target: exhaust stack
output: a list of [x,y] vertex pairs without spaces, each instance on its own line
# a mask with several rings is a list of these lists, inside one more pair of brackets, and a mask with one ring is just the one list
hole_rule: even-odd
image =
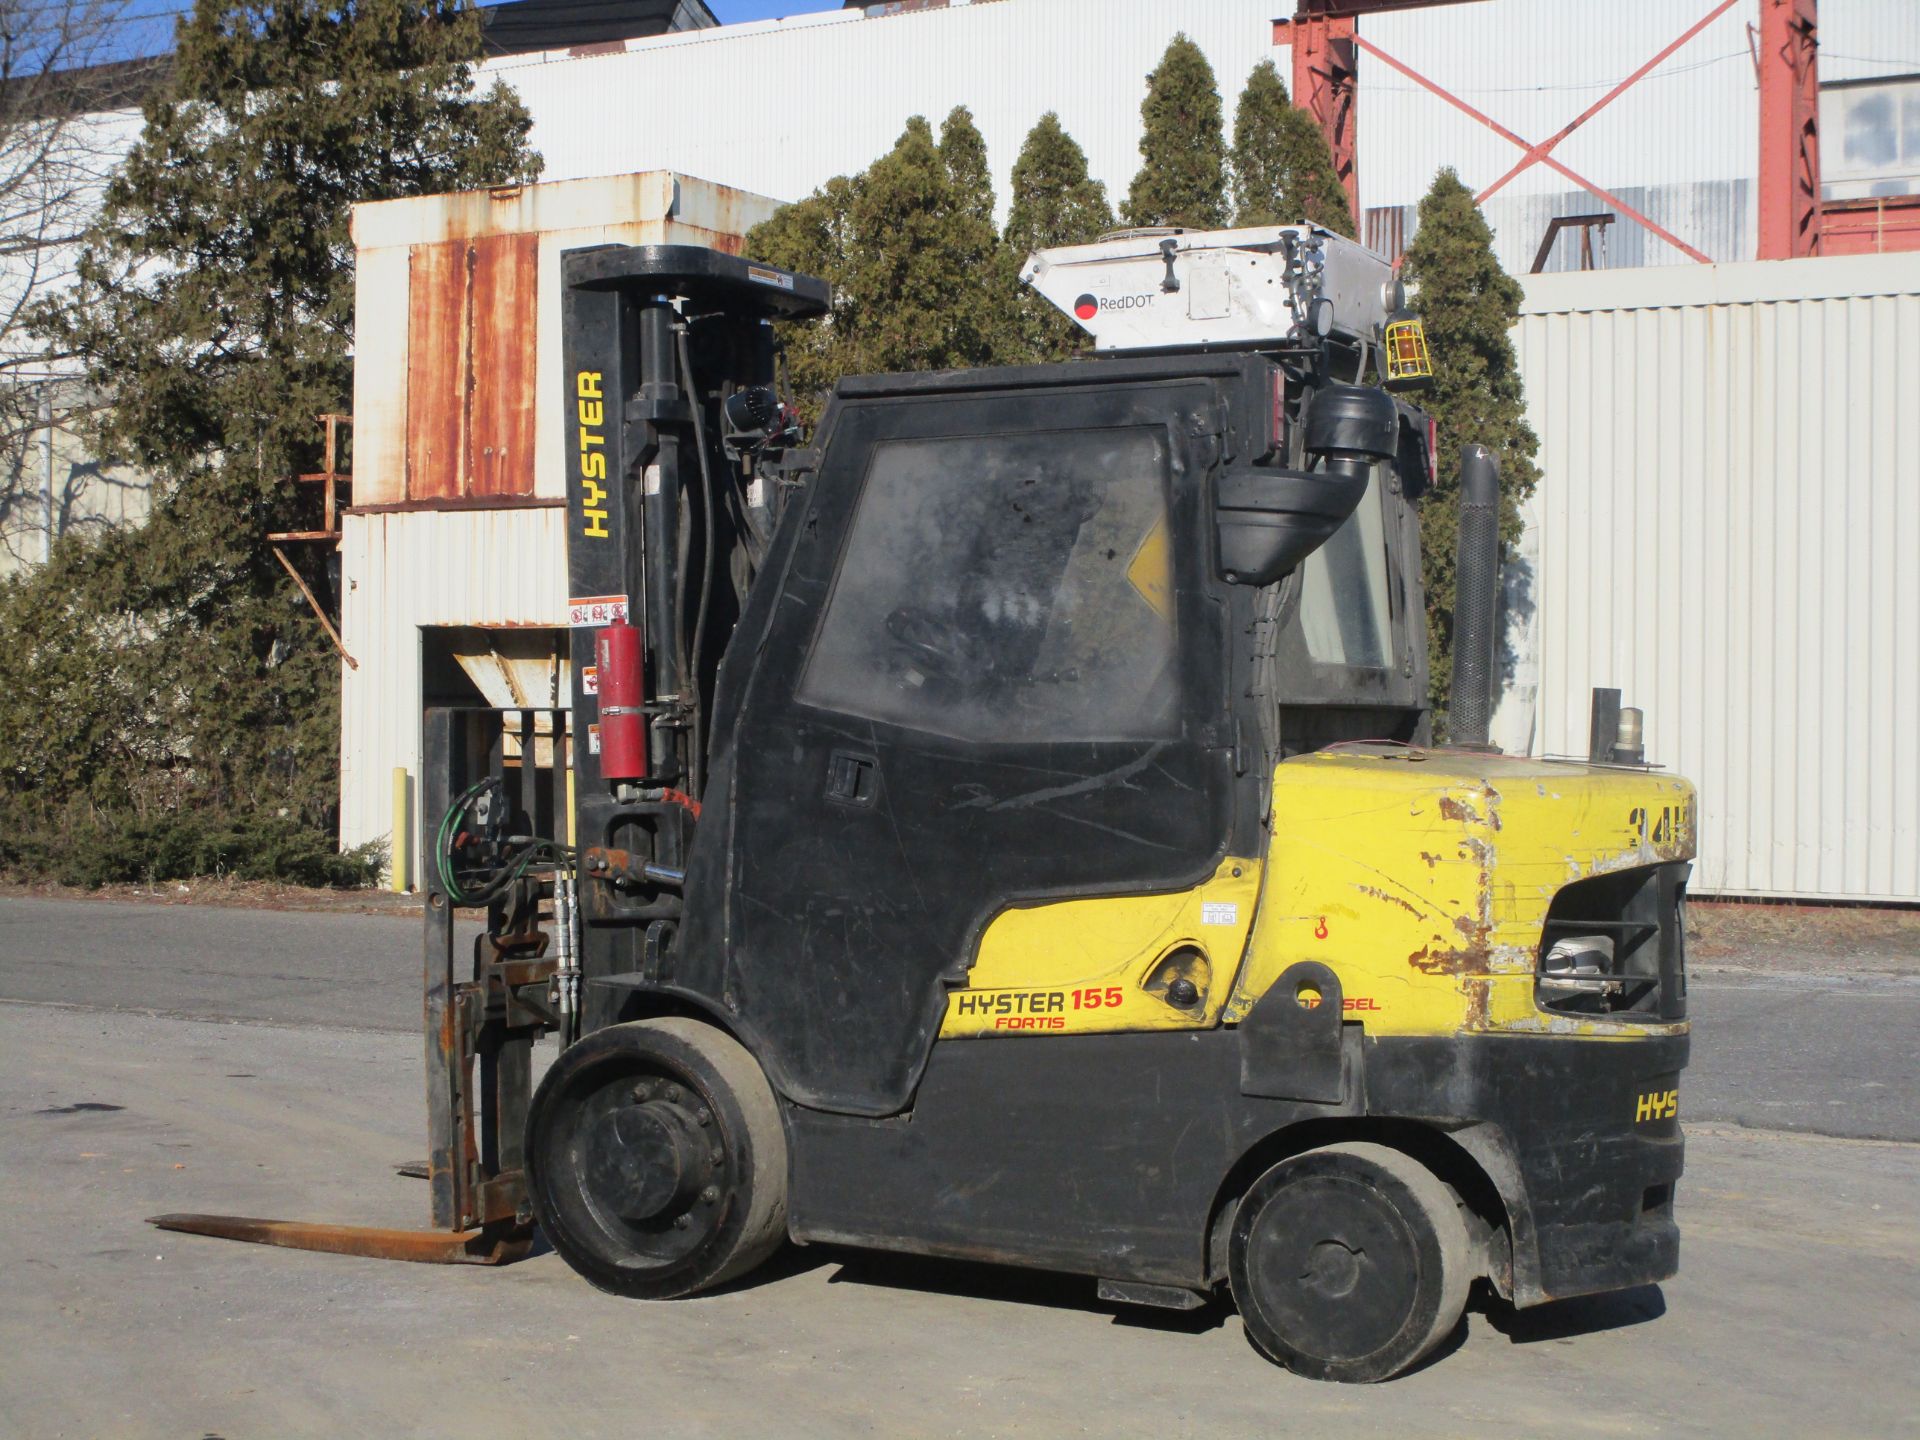
[[1460,748],[1488,750],[1495,686],[1495,634],[1499,577],[1499,475],[1497,462],[1485,446],[1470,442],[1462,451],[1455,605],[1453,611],[1453,662],[1449,717],[1449,743]]

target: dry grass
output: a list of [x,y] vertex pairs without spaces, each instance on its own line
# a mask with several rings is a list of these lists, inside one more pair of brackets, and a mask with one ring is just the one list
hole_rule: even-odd
[[1815,971],[1827,969],[1920,974],[1920,908],[1797,905],[1785,903],[1713,902],[1695,899],[1689,902],[1688,960],[1698,968],[1786,969]]
[[372,888],[348,889],[316,888],[271,881],[246,881],[228,877],[208,877],[194,880],[148,884],[113,884],[94,889],[65,886],[52,881],[0,881],[0,896],[172,905],[200,905],[280,911],[310,911],[344,913],[418,915],[421,908],[420,896]]

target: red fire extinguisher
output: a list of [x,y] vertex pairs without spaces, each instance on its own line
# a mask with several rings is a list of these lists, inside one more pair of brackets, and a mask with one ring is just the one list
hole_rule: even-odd
[[647,725],[644,710],[643,650],[640,631],[623,620],[618,620],[598,631],[595,644],[599,700],[600,768],[604,780],[644,780],[648,775]]

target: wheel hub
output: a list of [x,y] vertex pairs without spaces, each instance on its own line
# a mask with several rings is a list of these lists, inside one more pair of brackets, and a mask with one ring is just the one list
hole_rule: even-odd
[[1289,1188],[1266,1207],[1250,1238],[1250,1262],[1272,1322],[1304,1350],[1331,1357],[1366,1355],[1389,1341],[1403,1326],[1416,1294],[1412,1277],[1417,1262],[1403,1225],[1368,1189],[1339,1181],[1309,1180]]
[[1351,1294],[1360,1281],[1361,1263],[1364,1252],[1354,1250],[1336,1240],[1324,1240],[1313,1246],[1308,1255],[1306,1268],[1301,1275],[1301,1281],[1329,1298],[1340,1298]]
[[584,1182],[594,1199],[609,1212],[635,1224],[669,1218],[687,1210],[711,1176],[708,1143],[694,1117],[679,1105],[657,1099],[614,1106],[592,1123],[584,1137]]

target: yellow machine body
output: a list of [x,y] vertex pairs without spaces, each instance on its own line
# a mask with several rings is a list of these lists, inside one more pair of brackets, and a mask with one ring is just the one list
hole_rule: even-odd
[[[983,930],[966,987],[950,994],[941,1038],[1209,1028],[1242,1020],[1285,970],[1300,960],[1320,961],[1340,977],[1346,1014],[1375,1036],[1507,1032],[1622,1038],[1683,1033],[1687,1025],[1550,1014],[1534,1004],[1537,953],[1549,908],[1561,887],[1598,874],[1694,858],[1696,797],[1689,781],[1659,772],[1390,745],[1348,745],[1285,760],[1275,770],[1267,857],[1228,857],[1204,884],[1184,892],[1075,899],[1007,909]],[[1172,985],[1181,978],[1193,985],[1193,1002],[1176,1005]]]

